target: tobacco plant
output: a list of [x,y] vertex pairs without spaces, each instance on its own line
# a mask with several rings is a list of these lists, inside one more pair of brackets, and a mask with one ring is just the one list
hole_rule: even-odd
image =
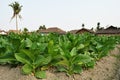
[[110,50],[114,49],[116,45],[120,43],[120,37],[118,36],[99,36],[92,34],[84,33],[86,34],[72,34],[68,33],[64,35],[61,35],[54,33],[47,34],[47,35],[34,32],[30,33],[25,33],[19,34],[11,33],[5,36],[0,35],[0,64],[7,64],[18,65],[18,64],[22,66],[22,72],[25,74],[29,74],[34,73],[34,75],[38,78],[46,78],[45,71],[50,68],[52,67],[57,68],[58,71],[62,71],[68,73],[66,74],[71,75],[75,73],[81,73],[84,69],[89,68],[94,68],[94,66],[97,60],[99,60],[103,57],[107,56]]

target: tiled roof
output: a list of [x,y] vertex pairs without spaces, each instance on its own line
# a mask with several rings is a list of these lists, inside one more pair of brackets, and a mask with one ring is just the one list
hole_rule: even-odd
[[51,27],[51,28],[40,30],[37,32],[44,33],[55,33],[63,34],[67,33],[59,28],[55,27]]
[[82,31],[89,32],[90,33],[94,33],[94,31],[84,28],[83,28],[79,30],[75,33],[78,33]]
[[73,30],[69,31],[69,33],[71,33],[75,34],[78,30]]
[[0,30],[0,34],[7,34],[7,32],[3,30]]
[[71,33],[78,34],[76,33],[81,33],[85,32],[94,33],[94,31],[84,28],[76,30],[74,30],[68,31]]
[[14,32],[15,33],[19,33],[21,31],[17,30],[10,30],[6,33]]
[[120,28],[114,27],[115,26],[111,26],[105,29],[99,30],[95,33],[98,34],[120,34]]
[[4,32],[4,30],[0,30],[0,32]]

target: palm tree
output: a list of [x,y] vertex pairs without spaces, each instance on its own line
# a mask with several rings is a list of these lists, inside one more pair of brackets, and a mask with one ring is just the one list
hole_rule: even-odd
[[82,28],[84,28],[85,24],[82,24]]
[[45,27],[47,26],[43,25],[39,27],[39,30],[45,30],[47,28]]
[[10,8],[11,6],[13,10],[13,16],[11,17],[11,21],[15,16],[16,20],[16,29],[18,32],[18,23],[17,19],[19,16],[20,20],[22,18],[20,14],[19,14],[21,10],[22,6],[23,5],[21,5],[17,2],[16,2],[9,4]]
[[100,27],[100,22],[98,22],[97,25],[97,27],[101,28]]
[[97,28],[96,29],[97,31],[100,30],[104,29],[104,27],[100,27],[100,22],[97,23]]

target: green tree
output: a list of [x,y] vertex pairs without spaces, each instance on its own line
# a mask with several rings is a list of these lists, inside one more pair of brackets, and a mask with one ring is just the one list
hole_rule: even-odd
[[82,24],[82,28],[84,28],[85,24]]
[[39,27],[39,30],[45,30],[47,28],[45,27],[47,26],[43,25]]
[[100,27],[100,22],[98,22],[97,25],[96,31],[104,29],[104,27]]
[[12,15],[11,20],[14,18],[16,18],[16,29],[18,32],[18,21],[17,20],[19,16],[20,20],[22,18],[20,14],[19,14],[22,8],[22,4],[21,6],[18,2],[16,2],[9,4],[10,8],[11,6],[13,10],[13,17]]
[[97,30],[100,30],[100,22],[98,22],[97,25]]
[[92,30],[94,30],[93,26],[90,30],[94,31]]
[[24,28],[23,32],[29,32],[27,28]]

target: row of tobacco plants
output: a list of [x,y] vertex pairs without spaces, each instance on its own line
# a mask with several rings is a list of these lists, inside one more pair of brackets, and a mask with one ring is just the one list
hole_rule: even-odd
[[10,33],[10,34],[3,36],[4,35],[0,35],[0,64],[4,65],[2,64],[18,65],[23,67],[21,69],[23,74],[29,74],[34,73],[34,75],[38,78],[46,78],[46,74],[45,71],[54,67],[57,70],[55,71],[66,72],[67,75],[71,75],[75,73],[80,73],[85,69],[89,68],[93,68],[97,60],[101,59],[102,57],[107,56],[110,50],[114,49],[115,45],[119,43],[119,37],[112,36],[112,37],[101,36],[97,36],[92,34],[80,34],[82,35],[76,34],[71,34],[69,33],[64,35],[60,35],[53,33],[52,33],[45,35],[37,33],[32,33],[28,34],[26,33],[20,34]]

